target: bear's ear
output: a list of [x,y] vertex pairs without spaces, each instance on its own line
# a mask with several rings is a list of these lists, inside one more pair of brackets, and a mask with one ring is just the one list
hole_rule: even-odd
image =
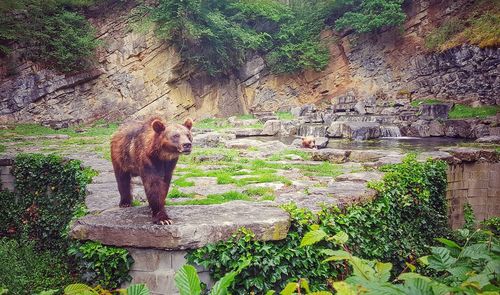
[[192,130],[191,129],[193,125],[193,120],[191,118],[187,118],[184,123],[184,125],[188,130]]
[[159,120],[154,120],[152,123],[153,130],[157,133],[160,133],[165,130],[165,125]]

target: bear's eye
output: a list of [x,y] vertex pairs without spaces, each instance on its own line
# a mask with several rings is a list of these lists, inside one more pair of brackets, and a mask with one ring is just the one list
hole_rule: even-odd
[[173,139],[179,139],[180,138],[180,134],[174,134],[173,137]]

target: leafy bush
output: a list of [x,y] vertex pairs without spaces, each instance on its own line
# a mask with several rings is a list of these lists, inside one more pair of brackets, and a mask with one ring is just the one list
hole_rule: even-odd
[[60,288],[74,281],[65,259],[65,257],[51,251],[41,251],[36,249],[36,245],[33,241],[23,240],[17,240],[6,238],[0,238],[0,290],[2,286],[8,289],[10,294],[34,294],[49,289]]
[[16,42],[22,44],[24,57],[49,65],[58,70],[68,72],[83,69],[88,66],[95,49],[99,44],[96,38],[94,29],[84,17],[76,11],[80,8],[93,4],[93,0],[58,0],[48,1],[26,0],[17,1],[7,0],[6,3],[0,4],[0,53],[8,53],[10,42]]
[[[315,229],[304,237],[302,244],[311,245],[325,239],[333,240],[345,250],[324,249],[320,251],[327,257],[323,262],[340,261],[347,261],[350,266],[345,268],[346,272],[351,274],[345,281],[332,282],[333,286],[339,295],[364,294],[392,294],[396,295],[413,294],[497,294],[500,290],[500,283],[498,279],[500,272],[500,248],[498,242],[491,232],[485,232],[487,240],[472,245],[468,244],[479,230],[468,236],[464,245],[460,246],[453,241],[442,238],[437,239],[445,247],[431,247],[431,255],[422,257],[417,261],[438,274],[433,278],[414,272],[418,268],[411,263],[393,282],[390,283],[392,264],[362,259],[353,255],[347,249],[344,244],[347,240],[345,233],[340,232],[330,238],[320,229]],[[305,289],[306,293],[310,295],[307,284],[300,283],[289,283],[281,294],[286,295]],[[395,285],[394,281],[404,282]],[[324,294],[332,294],[326,290]],[[341,240],[337,237],[346,237]],[[412,272],[404,272],[408,269]]]
[[328,279],[341,276],[343,271],[342,265],[321,263],[324,258],[316,248],[332,246],[333,241],[324,241],[313,247],[300,247],[301,241],[305,233],[320,226],[327,236],[341,231],[346,232],[350,240],[346,245],[353,253],[367,259],[377,259],[393,262],[395,273],[406,267],[406,262],[426,253],[429,245],[434,243],[434,237],[448,235],[445,194],[446,184],[446,164],[441,161],[430,161],[420,164],[413,155],[405,159],[401,164],[391,165],[382,169],[386,172],[383,182],[371,184],[378,192],[378,198],[368,204],[351,206],[342,210],[335,208],[326,208],[315,215],[304,209],[298,209],[293,204],[285,207],[291,216],[291,227],[285,240],[273,242],[254,241],[252,233],[245,231],[229,240],[206,246],[190,253],[187,259],[192,263],[201,265],[209,269],[214,279],[221,278],[225,273],[237,269],[241,260],[250,259],[250,264],[237,277],[230,290],[234,294],[262,293],[266,290],[281,290],[288,281],[308,277],[312,291],[326,289]]
[[356,2],[355,8],[351,11],[346,12],[343,16],[338,19],[335,24],[337,29],[351,28],[360,33],[367,33],[384,27],[401,25],[405,21],[406,16],[402,9],[403,0],[366,0],[362,1],[344,1],[347,2]]
[[95,172],[82,168],[80,162],[72,160],[68,161],[58,156],[53,155],[27,154],[21,154],[16,157],[12,171],[15,181],[15,193],[4,192],[0,194],[2,206],[0,210],[1,222],[0,235],[20,236],[24,235],[35,241],[38,247],[49,249],[65,249],[67,242],[63,235],[67,225],[72,218],[74,210],[84,201],[86,184],[90,181]]
[[113,289],[119,287],[122,283],[130,281],[131,277],[128,273],[133,260],[129,253],[126,249],[102,245],[98,242],[89,241],[81,244],[79,243],[71,246],[68,252],[75,259],[80,276],[84,283],[95,285],[99,285],[105,288]]
[[[200,281],[196,270],[193,266],[189,265],[185,265],[176,272],[175,278],[175,283],[180,292],[180,295],[200,295],[201,293],[202,286]],[[228,294],[228,288],[232,283],[237,275],[246,267],[248,266],[249,261],[243,261],[239,266],[237,270],[228,273],[223,276],[219,281],[214,284],[209,293],[209,295],[224,295]]]
[[286,5],[276,0],[238,0],[214,1],[190,0],[186,1],[160,0],[157,7],[144,6],[142,10],[149,14],[149,20],[156,24],[156,31],[159,36],[173,42],[179,50],[183,59],[192,67],[198,67],[213,76],[231,74],[250,56],[256,53],[264,55],[273,73],[293,73],[308,69],[319,71],[325,68],[329,60],[329,50],[320,40],[320,33],[326,26],[330,19],[337,19],[338,28],[353,27],[359,32],[372,31],[380,27],[400,24],[405,16],[401,9],[402,0],[339,1],[317,0],[304,2],[293,0]]

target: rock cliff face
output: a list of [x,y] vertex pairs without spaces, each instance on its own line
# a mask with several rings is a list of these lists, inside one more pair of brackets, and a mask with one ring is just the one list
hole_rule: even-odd
[[98,50],[98,62],[92,70],[70,75],[62,75],[17,57],[15,52],[8,58],[0,59],[0,122],[42,122],[58,125],[87,122],[102,118],[113,120],[155,114],[159,114],[171,119],[186,117],[227,116],[249,112],[287,110],[298,104],[327,102],[350,91],[355,91],[357,96],[387,99],[402,96],[417,98],[437,98],[471,102],[478,104],[500,104],[500,83],[499,78],[500,48],[486,49],[465,45],[440,54],[426,54],[423,45],[423,36],[443,20],[457,14],[471,4],[471,0],[449,1],[414,0],[407,9],[408,18],[402,30],[394,29],[377,35],[355,37],[354,35],[340,36],[330,31],[323,32],[323,39],[329,46],[332,57],[329,66],[323,72],[305,72],[299,75],[279,76],[269,74],[263,58],[259,56],[252,57],[235,75],[222,79],[212,79],[200,73],[185,70],[179,56],[173,46],[156,39],[152,33],[139,33],[131,29],[129,13],[134,3],[119,1],[106,7],[97,7],[89,13],[89,19],[95,26],[104,45]]

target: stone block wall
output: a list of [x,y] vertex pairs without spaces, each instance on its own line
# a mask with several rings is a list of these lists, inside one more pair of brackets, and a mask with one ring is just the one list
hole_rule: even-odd
[[447,198],[449,202],[449,222],[453,229],[460,228],[464,223],[464,218],[463,209],[466,204],[470,204],[478,221],[480,221],[494,217],[500,216],[500,163],[484,162],[474,162],[468,163],[451,164],[448,169],[447,178],[448,187],[447,188]]
[[[171,295],[180,294],[174,283],[174,277],[177,270],[187,263],[185,256],[187,251],[172,250],[174,251],[155,249],[127,248],[135,261],[129,273],[132,277],[132,284],[144,283],[148,286],[152,295]],[[200,280],[208,286],[213,285],[208,272],[206,269],[199,267],[197,269]]]
[[13,162],[11,159],[0,159],[0,188],[12,191],[14,190],[14,177],[11,173],[11,170]]

